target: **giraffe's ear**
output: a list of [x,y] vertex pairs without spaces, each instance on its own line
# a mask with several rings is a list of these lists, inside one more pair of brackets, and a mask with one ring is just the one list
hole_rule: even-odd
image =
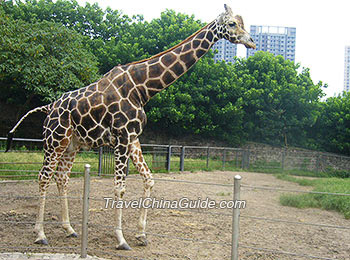
[[229,5],[224,4],[225,9],[228,14],[233,15],[232,9],[228,6]]
[[236,15],[235,18],[239,23],[242,28],[244,28],[244,24],[243,19],[240,15]]

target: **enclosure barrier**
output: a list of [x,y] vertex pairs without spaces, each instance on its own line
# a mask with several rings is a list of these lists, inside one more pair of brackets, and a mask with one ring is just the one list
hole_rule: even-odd
[[[325,172],[334,174],[339,177],[350,177],[350,157],[327,153],[300,150],[273,148],[269,149],[257,148],[248,149],[224,147],[192,146],[166,145],[143,144],[142,149],[146,160],[153,171],[158,172],[205,170],[235,170],[264,171],[275,171],[279,172],[288,171],[299,171],[315,172],[321,174]],[[88,163],[92,165],[91,174],[105,175],[114,173],[114,157],[113,150],[107,146],[96,150],[88,151],[82,151],[78,154],[87,155],[94,157],[94,162],[90,161],[84,161],[84,156],[80,159],[76,161],[74,165],[82,165]],[[11,178],[26,172],[29,173],[36,173],[42,162],[41,161],[25,162],[17,162],[0,160],[0,178]],[[42,139],[34,139],[14,138],[14,151],[20,153],[29,153],[27,152],[41,153]],[[16,169],[14,165],[27,165],[33,167],[37,165],[36,170],[30,169],[28,170]],[[6,138],[0,136],[0,151],[4,151]],[[71,172],[74,175],[80,174],[83,170]],[[132,166],[127,169],[136,172]],[[25,177],[34,177],[37,175],[33,174]],[[31,152],[30,149],[36,149]]]
[[[239,217],[272,223],[284,223],[292,225],[301,225],[326,228],[346,230],[350,230],[350,227],[344,226],[331,225],[320,223],[312,223],[293,221],[283,219],[271,218],[267,218],[260,216],[240,215],[239,212],[225,213],[210,212],[187,209],[177,209],[188,211],[192,214],[199,214],[218,215],[232,217],[232,242],[216,242],[168,235],[149,232],[145,234],[152,236],[169,239],[173,239],[197,243],[218,244],[224,247],[231,247],[231,259],[238,259],[238,248],[246,248],[256,251],[296,257],[300,257],[314,259],[335,260],[335,258],[310,255],[299,252],[289,252],[271,248],[264,248],[250,245],[238,244],[238,235],[234,232],[238,232],[239,228],[235,228],[239,222]],[[205,153],[205,165],[210,165],[210,156],[214,154],[216,149],[224,152],[218,157],[225,158],[222,162],[222,166],[227,167],[227,156],[230,156],[230,152],[240,154],[240,149],[215,148],[186,146],[187,147],[177,146],[163,146],[159,147],[148,144],[148,147],[159,149],[152,154],[161,154],[162,158],[169,158],[161,163],[167,166],[173,164],[174,157],[178,159],[177,166],[181,165],[180,161],[183,157],[183,166],[186,171],[186,158],[191,159],[196,153],[190,151],[197,149],[201,151],[201,156]],[[37,250],[52,251],[79,252],[79,248],[82,257],[89,252],[89,248],[87,244],[87,234],[88,228],[84,231],[83,226],[98,226],[102,228],[114,228],[116,227],[99,224],[88,224],[88,209],[87,213],[83,214],[83,222],[74,221],[70,224],[82,225],[82,241],[80,247],[50,247],[28,246],[10,246],[0,242],[0,248],[8,250],[26,250],[30,251]],[[215,185],[235,188],[237,186],[247,189],[258,190],[267,190],[279,192],[289,192],[317,194],[332,196],[350,196],[350,194],[344,193],[312,192],[288,189],[237,184],[237,181],[233,184],[225,184],[182,180],[161,178],[153,178],[158,182],[175,182],[190,185]],[[99,201],[103,201],[103,199],[89,196],[84,187],[84,197],[67,196],[68,200],[80,200],[88,202],[92,200]],[[5,221],[0,221],[0,225],[16,224],[29,225],[34,225],[36,221],[16,221],[7,220]],[[134,259],[145,259],[135,256],[128,256],[120,254],[102,251],[100,253],[108,254],[114,257]],[[4,195],[0,193],[0,198],[21,199],[39,198],[39,196],[20,196]],[[104,152],[99,151],[95,153],[103,158],[99,162],[98,167],[102,172]],[[84,179],[90,177],[90,174],[98,174],[90,171],[90,167],[85,167]],[[255,164],[251,156],[252,152],[246,154],[251,161],[247,164],[251,167]],[[283,167],[287,167],[286,154],[281,157]],[[238,160],[235,156],[232,164],[241,164],[244,159]],[[62,224],[62,222],[56,221],[45,221],[44,224]],[[60,199],[60,196],[45,196],[49,199]],[[130,175],[126,178],[133,178],[140,179],[140,177],[135,175]],[[112,177],[114,174],[101,174],[107,177]],[[137,230],[125,229],[125,231],[135,232]],[[233,199],[237,199],[236,191],[235,193]],[[86,203],[83,210],[86,212]],[[75,173],[81,175],[81,171]],[[339,157],[344,161],[346,158]],[[10,182],[0,182],[0,184]],[[23,172],[29,172],[24,169]],[[321,164],[319,160],[317,164]],[[99,252],[95,250],[92,252]]]
[[[81,258],[86,258],[88,250],[88,226],[96,226],[114,229],[116,228],[113,226],[89,223],[89,200],[103,201],[103,199],[90,196],[90,165],[86,164],[84,174],[84,182],[83,197],[67,196],[67,199],[72,200],[83,200],[82,218],[82,222],[72,221],[69,223],[76,225],[81,224],[82,228],[81,235],[81,243],[80,247],[55,247],[31,246],[9,246],[5,244],[0,244],[0,249],[22,250],[35,251],[39,250],[48,251],[60,251],[72,253],[71,250],[76,252],[80,248],[80,252]],[[193,239],[148,232],[145,233],[151,236],[155,236],[168,239],[175,239],[190,242],[217,244],[225,246],[231,246],[233,255],[232,255],[231,259],[236,260],[238,259],[238,242],[239,208],[234,208],[231,214],[218,214],[220,215],[233,216],[232,235],[233,240],[229,243],[217,242],[199,239]],[[178,182],[196,185],[216,185],[228,187],[234,187],[234,198],[239,199],[240,183],[241,176],[235,176],[233,185],[227,184],[220,184],[177,180],[154,178],[155,180],[162,181]],[[18,224],[33,225],[37,222],[33,221],[0,221],[0,225],[13,224]],[[4,195],[0,194],[0,198],[24,199],[39,198],[39,196],[18,196]],[[137,257],[124,255],[115,253],[107,253],[115,257],[137,259],[146,259]],[[58,225],[65,223],[58,221],[43,221],[44,224],[54,224]],[[46,196],[47,199],[60,199],[60,196]],[[136,232],[136,230],[130,229],[122,229],[125,231],[129,231]],[[2,184],[10,183],[5,181],[6,182],[0,182],[0,186]],[[137,176],[130,176],[127,178],[137,178]],[[100,252],[106,254],[103,250]],[[205,213],[203,214],[210,214],[209,212]],[[114,247],[109,247],[114,249]]]
[[[350,227],[344,226],[330,225],[319,223],[313,223],[292,221],[281,219],[267,218],[259,216],[241,215],[239,211],[233,209],[232,213],[199,211],[191,209],[177,209],[190,212],[193,214],[199,214],[218,215],[232,217],[232,238],[231,242],[221,242],[181,237],[158,233],[146,232],[147,235],[168,239],[175,239],[189,242],[213,244],[218,244],[224,247],[231,247],[231,259],[238,260],[238,248],[245,248],[261,252],[277,254],[295,257],[300,257],[312,259],[335,260],[335,258],[311,255],[295,252],[290,252],[269,248],[262,248],[254,246],[242,244],[238,245],[239,231],[239,218],[249,218],[258,221],[265,221],[271,223],[283,223],[295,225],[301,225],[337,229],[350,230]],[[81,224],[82,228],[81,247],[65,247],[9,246],[5,244],[0,244],[0,248],[9,250],[48,251],[62,251],[69,252],[73,251],[77,252],[80,248],[82,258],[86,257],[89,248],[87,243],[88,239],[88,227],[97,226],[103,228],[114,229],[114,226],[101,224],[93,224],[88,222],[88,202],[92,200],[97,201],[103,201],[103,199],[98,197],[91,197],[89,193],[90,181],[90,166],[86,164],[84,178],[84,193],[83,197],[67,196],[71,200],[83,200],[83,219],[81,223],[74,221],[70,223],[76,225]],[[292,192],[316,194],[321,194],[333,196],[350,196],[350,194],[344,193],[313,192],[279,188],[254,186],[250,185],[242,185],[240,176],[236,174],[233,184],[228,184],[204,182],[182,180],[162,178],[154,178],[155,181],[171,182],[180,183],[188,185],[213,185],[233,188],[233,200],[240,200],[240,186],[246,189],[259,190],[266,190],[282,192]],[[36,221],[0,221],[0,225],[17,224],[34,225]],[[128,256],[116,253],[106,252],[101,250],[101,253],[107,254],[116,257],[130,259],[145,259],[135,256]],[[18,199],[39,198],[39,196],[13,196],[0,194],[0,198],[13,198]],[[45,221],[44,224],[62,224],[62,222],[56,221]],[[140,176],[131,175],[126,178],[140,179]],[[60,196],[47,196],[47,198],[56,199],[60,199]],[[130,229],[122,229],[127,232],[136,232],[136,230]],[[99,252],[94,249],[94,253]]]

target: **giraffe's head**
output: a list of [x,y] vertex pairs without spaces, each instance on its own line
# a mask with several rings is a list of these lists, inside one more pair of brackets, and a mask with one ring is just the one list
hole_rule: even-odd
[[221,37],[224,38],[232,43],[245,45],[245,47],[255,49],[256,46],[253,40],[249,34],[245,29],[242,17],[239,15],[234,15],[230,7],[225,4],[225,12],[220,15],[217,20],[218,32],[221,33]]

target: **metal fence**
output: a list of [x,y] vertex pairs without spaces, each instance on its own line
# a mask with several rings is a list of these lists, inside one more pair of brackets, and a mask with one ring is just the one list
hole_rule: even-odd
[[[169,172],[174,171],[207,170],[220,169],[249,169],[249,159],[247,156],[247,151],[239,148],[210,147],[190,146],[162,145],[144,144],[142,147],[143,153],[150,167],[154,171],[165,171]],[[114,173],[114,157],[113,150],[107,146],[100,149],[100,151],[102,164],[100,174],[105,175]],[[130,169],[128,166],[128,173]]]
[[[350,167],[349,157],[330,154],[306,151],[271,150],[247,149],[219,147],[180,146],[170,145],[142,145],[143,152],[148,163],[153,171],[183,171],[223,169],[228,170],[263,170],[269,171],[278,170],[300,170],[318,172],[323,172],[330,169],[337,170],[349,171]],[[91,164],[90,170],[85,172],[84,196],[69,196],[68,200],[80,200],[85,202],[82,214],[83,221],[75,221],[71,223],[82,226],[82,242],[77,246],[58,247],[54,246],[49,247],[31,246],[12,246],[7,244],[6,237],[1,237],[0,249],[26,251],[41,251],[50,252],[57,251],[80,253],[84,257],[87,253],[98,254],[98,250],[90,250],[88,243],[88,230],[94,227],[105,228],[115,228],[101,223],[89,223],[87,201],[100,201],[104,199],[91,196],[86,190],[89,186],[88,182],[90,175],[109,177],[113,176],[114,163],[113,152],[109,147],[88,152],[82,152],[76,163],[78,167],[71,175],[83,176],[83,166],[87,163]],[[148,232],[147,235],[169,240],[178,240],[196,243],[216,244],[225,248],[231,247],[231,259],[237,259],[239,249],[249,249],[256,252],[271,253],[283,256],[331,260],[335,258],[305,254],[301,252],[292,252],[284,251],[271,247],[260,247],[253,244],[238,243],[238,224],[240,219],[248,219],[265,222],[271,225],[275,223],[284,223],[290,225],[303,225],[318,228],[350,230],[349,226],[341,226],[318,223],[311,223],[259,216],[241,215],[236,211],[230,212],[218,212],[186,210],[194,214],[204,214],[225,216],[232,219],[233,223],[231,233],[231,241],[216,242],[200,239]],[[14,145],[15,151],[20,158],[21,153],[27,154],[30,152],[32,160],[38,153],[38,161],[8,161],[0,160],[0,178],[10,180],[16,178],[35,178],[42,162],[41,140],[14,138]],[[299,193],[304,191],[267,187],[259,187],[251,185],[239,185],[237,181],[232,200],[239,199],[238,187],[255,191],[264,190],[283,192],[294,192]],[[221,186],[233,188],[235,184],[224,184],[160,178],[155,178],[155,181],[164,182],[175,182],[184,184],[201,186],[206,185]],[[35,225],[35,219],[29,219],[25,221],[13,220],[0,221],[0,230],[2,225]],[[0,199],[24,200],[39,197],[26,195],[16,196],[2,195],[0,190]],[[121,259],[145,259],[142,257],[124,255],[120,253],[107,253],[112,257],[117,257]],[[307,193],[331,196],[350,196],[349,194],[314,192]],[[54,225],[63,224],[58,221],[46,221],[45,224]],[[0,138],[0,147],[4,148],[6,138]],[[129,175],[128,178],[140,178],[135,175]],[[134,171],[132,163],[129,168],[130,172]],[[48,199],[60,199],[57,195]],[[99,253],[108,254],[101,249]],[[17,168],[22,166],[22,170]]]
[[[292,252],[284,251],[269,247],[263,248],[255,245],[253,240],[251,244],[239,243],[239,224],[240,218],[245,219],[251,219],[255,221],[263,221],[272,225],[275,223],[284,223],[290,225],[301,225],[327,229],[350,230],[350,226],[341,226],[318,223],[309,223],[301,221],[293,221],[275,218],[267,218],[262,216],[240,215],[239,208],[233,208],[232,212],[220,212],[200,211],[188,209],[183,209],[193,214],[222,215],[232,219],[232,230],[228,230],[231,234],[231,241],[221,242],[175,236],[164,234],[148,232],[146,234],[150,236],[155,236],[164,239],[164,243],[169,243],[169,240],[180,240],[193,243],[217,244],[223,247],[231,247],[231,252],[230,259],[238,259],[240,249],[249,249],[256,252],[269,253],[279,255],[278,259],[284,258],[284,256],[312,259],[334,260],[338,258],[311,255],[300,252]],[[68,197],[69,200],[83,200],[82,222],[72,222],[72,224],[81,224],[81,242],[79,246],[71,247],[64,247],[16,246],[10,246],[5,243],[7,237],[3,237],[0,244],[0,248],[12,251],[14,250],[27,251],[43,251],[48,252],[57,251],[70,252],[80,252],[82,258],[86,257],[88,252],[93,254],[100,253],[107,254],[114,258],[123,259],[148,259],[143,257],[126,255],[119,253],[106,252],[102,250],[99,252],[95,250],[89,251],[88,236],[89,228],[96,226],[103,228],[113,228],[115,227],[101,223],[93,223],[89,222],[89,201],[104,201],[99,197],[94,197],[90,195],[90,166],[86,164],[84,178],[84,188],[83,197],[79,196],[76,197],[72,196]],[[269,187],[262,187],[250,185],[242,185],[240,176],[236,175],[232,184],[226,184],[203,182],[164,178],[153,178],[158,182],[175,182],[193,186],[197,186],[202,187],[207,185],[228,187],[233,189],[233,201],[240,200],[241,196],[241,188],[255,190],[253,191],[265,190],[283,192],[288,192],[305,193],[332,196],[350,196],[350,194],[342,193],[308,192],[297,190]],[[6,221],[0,221],[0,227],[3,225],[34,225],[34,220],[28,221]],[[38,196],[14,196],[4,195],[0,193],[0,198],[7,199],[21,199],[38,198]],[[45,224],[63,224],[58,221],[46,221]],[[140,178],[139,176],[131,175],[127,178]],[[47,197],[50,199],[61,199],[56,197]],[[181,259],[190,259],[183,256]]]
[[[341,177],[350,177],[350,157],[328,153],[300,150],[276,149],[249,149],[221,147],[188,146],[143,144],[142,150],[151,169],[155,171],[165,171],[169,172],[174,171],[211,170],[243,170],[276,172],[289,171],[299,171],[319,173],[333,173],[342,172],[338,174]],[[113,173],[114,167],[114,156],[111,148],[105,147],[100,152],[102,163],[100,174],[109,174]]]
[[[276,148],[256,148],[244,149],[240,148],[218,147],[188,146],[168,145],[143,144],[142,149],[146,160],[152,170],[156,172],[173,171],[216,170],[240,170],[238,169],[257,171],[303,171],[320,173],[327,172],[337,172],[341,171],[341,177],[350,177],[350,157],[334,154],[303,150]],[[105,147],[90,151],[83,151],[79,154],[85,154],[96,155],[93,161],[85,161],[83,155],[81,160],[76,161],[75,164],[81,164],[80,171],[82,173],[82,165],[89,162],[92,166],[92,172],[101,175],[112,174],[114,170],[114,157],[112,149],[108,147]],[[41,153],[42,140],[38,139],[34,139],[14,138],[14,143],[13,150],[17,152],[34,152]],[[41,161],[25,162],[9,162],[1,160],[0,163],[0,175],[4,176],[1,172],[7,172],[13,176],[16,172],[20,174],[37,172],[38,169],[26,171],[22,170],[16,171],[15,167],[5,167],[8,165],[23,165],[36,164],[40,165]],[[6,138],[0,136],[0,151],[4,149]],[[131,163],[129,170],[136,172]]]

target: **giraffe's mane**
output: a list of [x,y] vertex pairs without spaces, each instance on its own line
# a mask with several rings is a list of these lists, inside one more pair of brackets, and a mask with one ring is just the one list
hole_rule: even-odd
[[200,29],[195,32],[191,35],[181,42],[170,48],[155,55],[148,58],[137,61],[132,62],[125,65],[130,65],[137,64],[162,56],[162,55],[171,51],[175,49],[185,43],[189,41],[196,35],[207,28],[211,24],[209,23]]

